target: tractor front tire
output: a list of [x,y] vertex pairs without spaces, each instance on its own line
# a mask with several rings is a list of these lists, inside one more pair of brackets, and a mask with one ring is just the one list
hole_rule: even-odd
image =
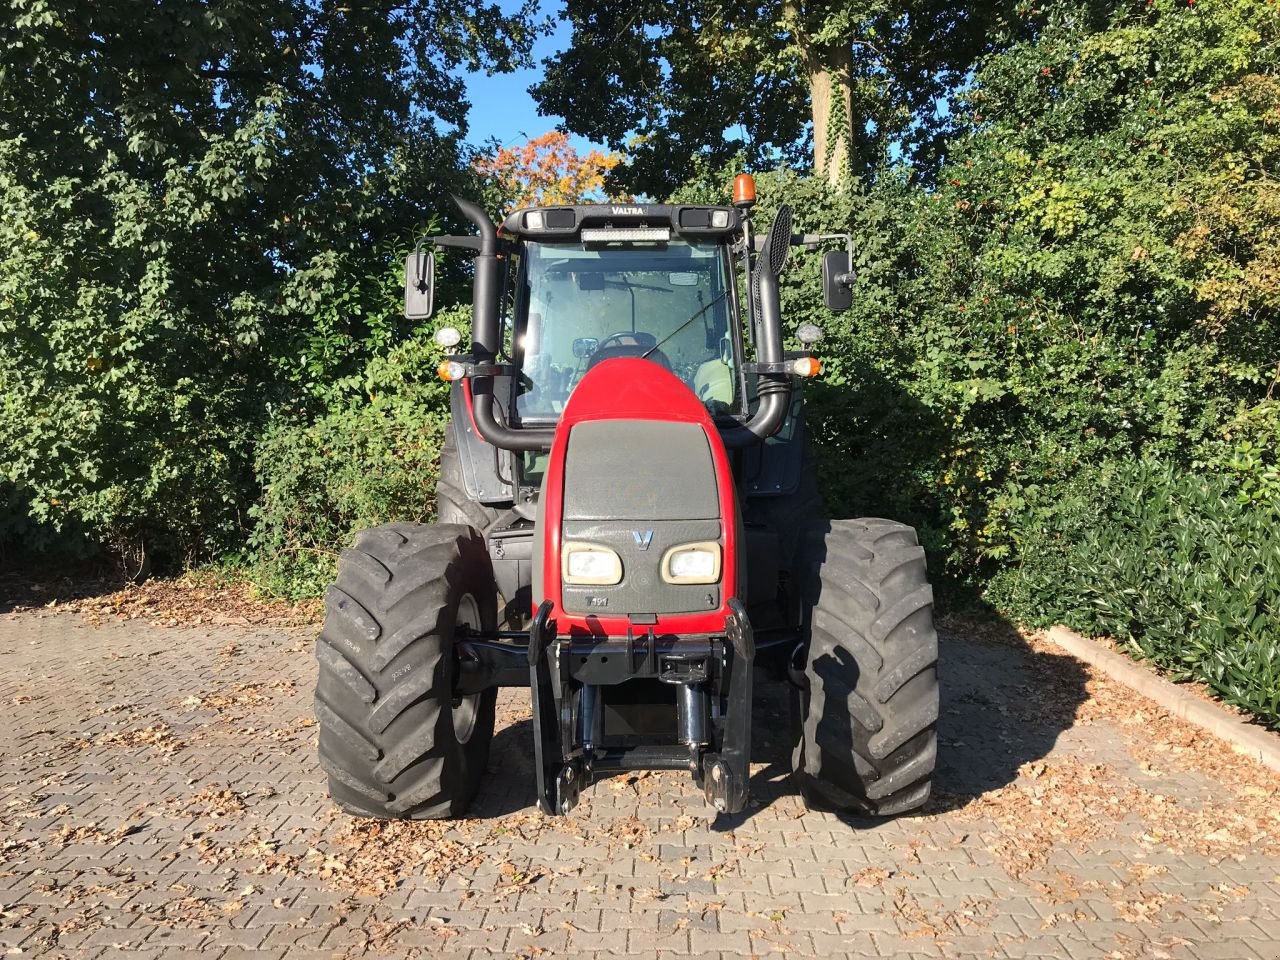
[[326,595],[326,618],[316,646],[320,671],[314,704],[319,727],[319,758],[329,778],[330,796],[341,808],[356,815],[386,819],[433,819],[462,815],[473,798],[487,763],[495,718],[496,689],[460,698],[453,693],[456,665],[454,638],[459,624],[490,631],[496,624],[496,588],[484,541],[473,529],[462,525],[394,523],[360,533],[354,548],[341,553],[336,581]]
[[936,723],[938,717],[937,638],[932,616],[932,592],[927,580],[924,554],[911,527],[885,520],[832,521],[825,533],[814,535],[810,543],[809,614],[810,637],[804,671],[805,686],[793,698],[793,777],[807,806],[863,815],[891,816],[919,809],[929,798],[937,748]]

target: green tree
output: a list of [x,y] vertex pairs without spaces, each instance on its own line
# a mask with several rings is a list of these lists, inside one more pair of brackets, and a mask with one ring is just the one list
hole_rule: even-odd
[[[1280,504],[1277,453],[1280,448],[1280,188],[1273,174],[1280,162],[1280,86],[1276,82],[1280,10],[1244,0],[1136,2],[1061,4],[1026,13],[1025,37],[983,60],[955,118],[958,128],[937,183],[921,190],[908,172],[882,175],[862,191],[834,191],[816,178],[760,176],[761,219],[782,199],[796,206],[799,230],[814,232],[847,219],[855,237],[858,280],[850,312],[825,316],[817,301],[817,257],[798,256],[783,281],[788,324],[813,319],[825,328],[823,377],[811,387],[810,423],[822,443],[828,492],[847,515],[889,515],[921,526],[938,571],[982,587],[994,574],[1001,603],[1031,617],[1069,572],[1065,549],[1088,525],[1104,523],[1107,500],[1129,463],[1146,456],[1188,474],[1200,470],[1229,477],[1243,501]],[[728,171],[693,184],[686,200],[722,198]]]
[[531,5],[507,15],[495,4],[433,0],[344,4],[326,0],[12,0],[0,14],[0,489],[11,502],[0,529],[34,543],[77,532],[135,555],[140,566],[156,549],[171,556],[206,546],[238,528],[252,491],[250,447],[268,414],[307,407],[334,379],[359,372],[368,353],[398,331],[384,281],[388,263],[450,186],[470,176],[459,144],[467,123],[462,70],[510,68],[525,61],[535,29]]
[[1007,8],[1004,2],[974,5],[936,0],[744,0],[725,2],[643,0],[626,6],[593,0],[568,0],[565,11],[573,30],[570,47],[545,62],[546,77],[531,89],[544,113],[563,115],[567,130],[629,153],[629,165],[614,172],[618,184],[632,192],[664,197],[685,180],[694,156],[717,168],[739,153],[752,168],[810,161],[815,173],[835,184],[877,169],[895,144],[929,163],[937,156],[948,121],[937,105],[961,84]]

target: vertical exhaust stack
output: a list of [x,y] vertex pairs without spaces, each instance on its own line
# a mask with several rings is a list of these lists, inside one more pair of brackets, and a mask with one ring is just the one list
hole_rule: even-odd
[[[778,280],[789,254],[791,240],[792,212],[788,206],[782,206],[777,212],[757,261],[753,283],[761,330],[761,335],[757,348],[759,361],[766,364],[780,363],[783,359],[781,306]],[[785,377],[776,376],[767,380],[762,376],[760,394],[776,392],[780,383],[784,390],[788,382]]]
[[499,312],[501,275],[497,256],[498,250],[497,230],[485,211],[476,204],[456,195],[450,196],[463,215],[479,230],[479,248],[474,261],[475,269],[473,288],[473,354],[478,362],[491,363],[497,355],[500,345]]
[[[758,363],[780,368],[784,360],[779,277],[789,255],[791,240],[792,214],[789,206],[780,207],[772,223],[750,279],[749,292],[753,313],[759,326],[756,345]],[[759,374],[757,384],[759,405],[752,419],[740,428],[721,431],[726,446],[739,447],[752,444],[775,434],[785,419],[790,397],[790,377],[785,373],[768,370]]]
[[[473,288],[472,352],[477,366],[493,365],[501,346],[500,307],[502,277],[498,256],[498,238],[495,226],[482,207],[454,194],[452,199],[463,214],[479,231]],[[494,405],[494,376],[478,374],[471,378],[472,410],[476,428],[484,440],[501,448],[515,451],[550,450],[554,433],[548,430],[512,429],[496,417]]]

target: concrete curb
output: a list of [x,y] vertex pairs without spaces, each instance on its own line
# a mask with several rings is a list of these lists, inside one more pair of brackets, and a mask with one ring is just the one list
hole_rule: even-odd
[[1244,721],[1221,708],[1188,693],[1144,667],[1061,625],[1049,629],[1048,636],[1051,641],[1079,659],[1098,668],[1106,675],[1154,701],[1172,714],[1197,726],[1227,742],[1236,752],[1244,754],[1280,773],[1280,735],[1273,734],[1261,727]]

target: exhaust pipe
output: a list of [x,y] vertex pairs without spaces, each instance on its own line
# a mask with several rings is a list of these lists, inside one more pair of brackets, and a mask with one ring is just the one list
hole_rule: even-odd
[[[790,251],[792,219],[791,209],[784,205],[778,209],[756,263],[750,294],[758,297],[759,334],[757,340],[757,355],[761,364],[780,364],[784,358],[779,284],[778,280]],[[791,385],[788,375],[776,373],[760,373],[757,382],[758,408],[753,417],[743,426],[721,431],[726,447],[741,447],[756,443],[776,433],[783,423],[789,405]]]
[[[501,345],[500,308],[502,274],[498,258],[498,241],[496,228],[486,212],[479,205],[452,194],[452,199],[461,212],[479,230],[479,249],[475,259],[473,291],[472,351],[477,364],[493,364]],[[493,376],[476,376],[471,379],[472,411],[476,428],[484,440],[500,448],[515,451],[550,451],[554,434],[551,430],[513,429],[501,420],[495,406]]]

